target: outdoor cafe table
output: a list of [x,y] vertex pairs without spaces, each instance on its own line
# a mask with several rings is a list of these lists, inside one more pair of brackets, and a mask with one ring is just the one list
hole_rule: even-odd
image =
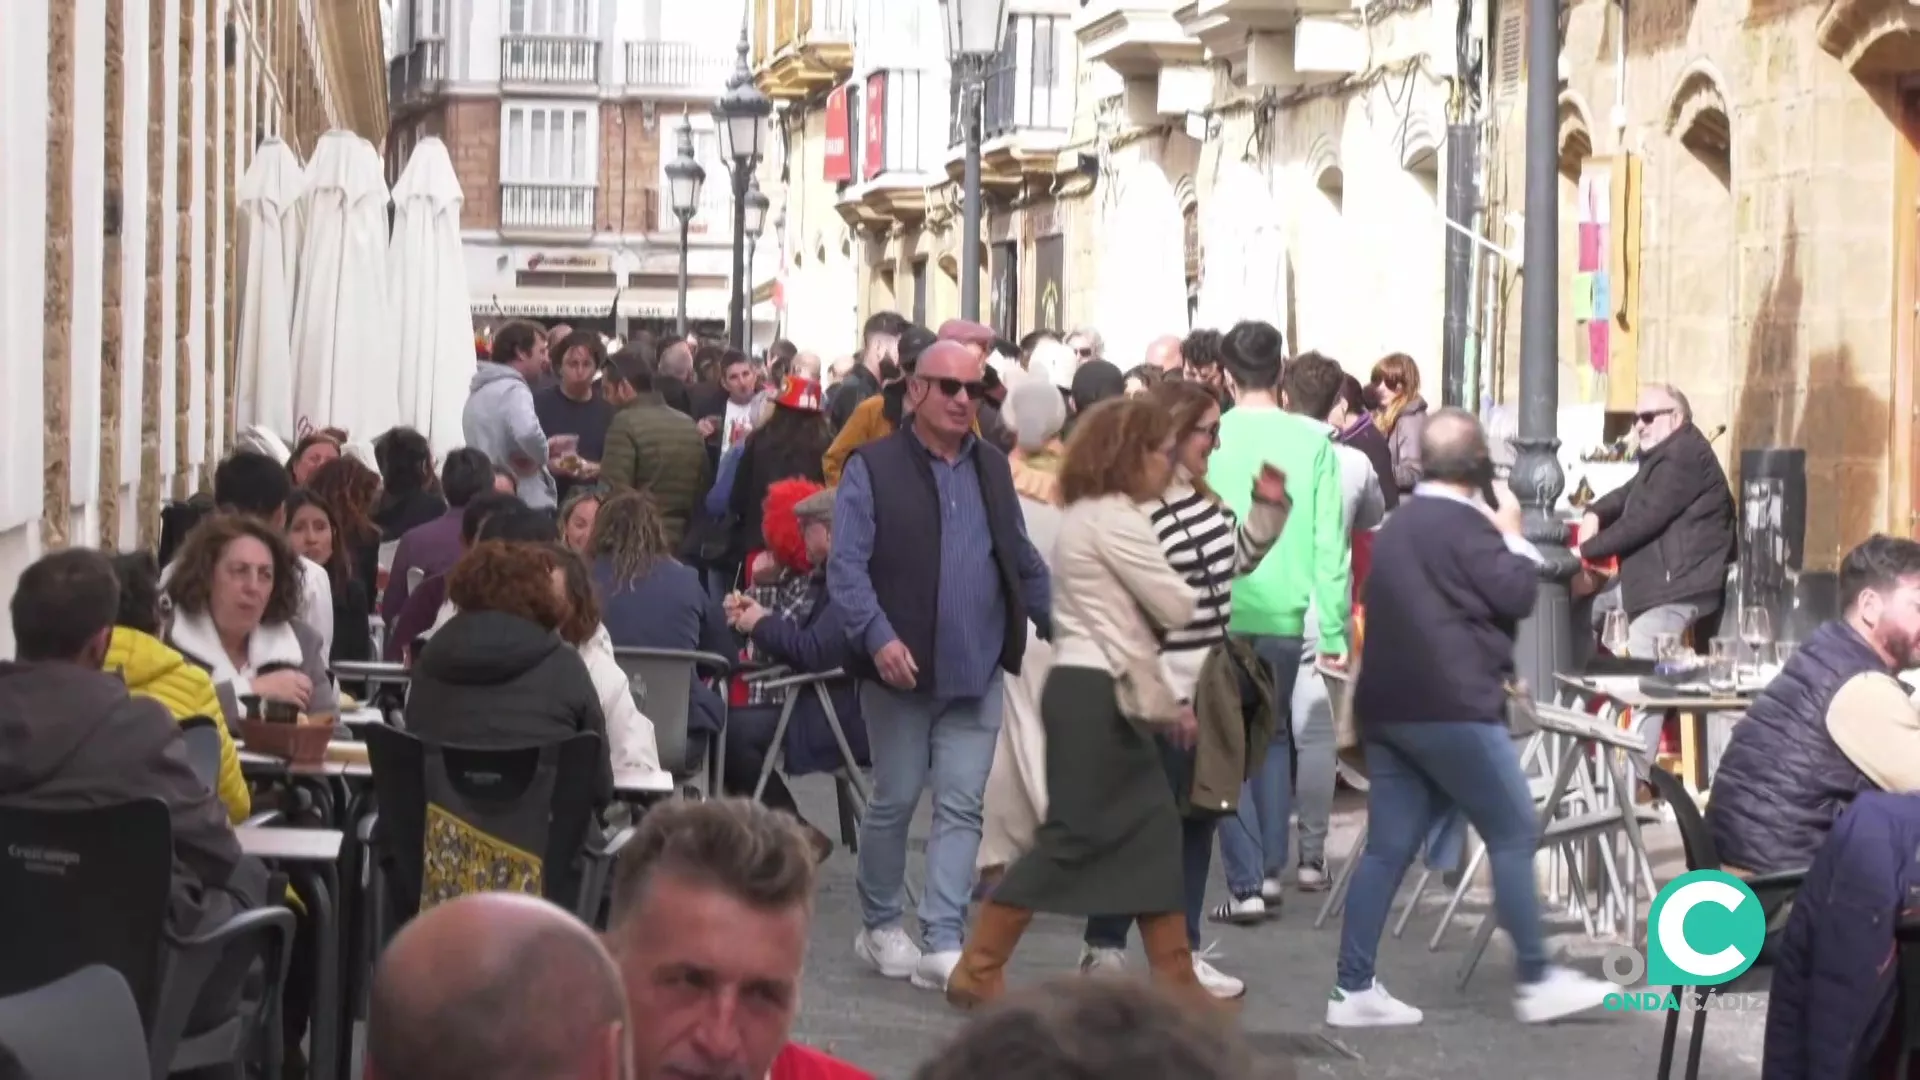
[[1702,728],[1709,715],[1745,712],[1759,692],[1756,688],[1701,694],[1651,695],[1642,690],[1640,675],[1579,676],[1560,674],[1556,676],[1563,699],[1571,697],[1582,707],[1595,703],[1600,707],[1594,714],[1600,721],[1619,725],[1629,710],[1635,713],[1678,714],[1681,719],[1681,779],[1691,794],[1702,798],[1710,787],[1711,777],[1702,748]]
[[344,837],[338,830],[283,827],[241,826],[234,831],[243,853],[276,864],[305,885],[303,894],[316,945],[309,1065],[311,1075],[326,1080],[345,1080],[348,1064],[341,1051],[349,1042],[341,1036],[343,998],[340,989],[343,974],[340,929],[344,903],[339,865]]

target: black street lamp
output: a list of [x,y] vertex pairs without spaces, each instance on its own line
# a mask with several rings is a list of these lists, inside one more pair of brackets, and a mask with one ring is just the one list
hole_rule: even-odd
[[760,158],[765,123],[773,109],[773,102],[757,89],[748,61],[750,46],[747,27],[743,21],[735,72],[724,95],[715,103],[713,111],[724,154],[730,165],[734,199],[733,279],[730,309],[730,338],[735,349],[747,349],[745,247],[747,240],[747,194],[750,179]]
[[976,322],[980,320],[980,294],[982,91],[987,67],[1000,51],[1008,22],[1008,0],[940,0],[944,18],[948,55],[961,91],[958,97],[965,148],[963,183],[963,223],[961,273],[961,317]]
[[764,231],[770,200],[762,191],[755,173],[750,179],[749,186],[744,196],[745,208],[742,220],[742,228],[746,239],[745,278],[743,287],[748,295],[745,314],[746,325],[751,326],[753,271],[758,242]]
[[1558,103],[1559,0],[1528,0],[1524,240],[1519,428],[1510,488],[1523,506],[1523,532],[1544,555],[1538,601],[1520,636],[1516,656],[1518,672],[1538,692],[1550,692],[1555,673],[1566,670],[1573,654],[1573,631],[1569,582],[1579,564],[1567,547],[1566,524],[1557,517],[1555,509],[1566,482],[1558,457],[1558,282],[1553,269],[1558,266]]
[[695,156],[692,127],[683,114],[683,124],[679,127],[676,157],[665,166],[668,182],[670,207],[679,224],[680,243],[678,265],[677,333],[683,341],[689,333],[688,302],[688,270],[690,221],[697,211],[706,176],[705,170]]

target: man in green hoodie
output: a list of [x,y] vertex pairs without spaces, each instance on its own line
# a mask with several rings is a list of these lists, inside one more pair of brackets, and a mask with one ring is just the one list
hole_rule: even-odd
[[[1350,550],[1339,461],[1325,427],[1284,411],[1277,396],[1285,342],[1280,331],[1264,322],[1241,322],[1225,336],[1221,352],[1235,404],[1221,419],[1218,446],[1208,463],[1209,483],[1239,516],[1247,515],[1254,477],[1267,462],[1285,472],[1294,510],[1276,546],[1252,573],[1235,580],[1229,631],[1249,638],[1274,675],[1277,700],[1285,710],[1298,675],[1310,607],[1316,621],[1322,659],[1332,666],[1346,663],[1350,609]],[[1276,717],[1275,740],[1259,773],[1243,787],[1238,813],[1220,828],[1220,848],[1232,900],[1211,913],[1218,922],[1251,923],[1266,919],[1282,898],[1280,876],[1287,868],[1290,794],[1289,716]]]

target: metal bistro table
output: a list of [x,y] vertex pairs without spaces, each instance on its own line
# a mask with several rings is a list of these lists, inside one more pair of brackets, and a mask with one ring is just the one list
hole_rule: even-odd
[[243,853],[282,866],[291,877],[304,879],[310,916],[313,922],[316,949],[309,1057],[311,1075],[329,1080],[343,1080],[349,1063],[341,1056],[342,1038],[341,988],[343,975],[340,923],[346,912],[339,864],[344,834],[334,829],[241,826],[234,831]]
[[1556,675],[1561,702],[1591,714],[1601,721],[1619,726],[1629,710],[1638,716],[1651,714],[1661,718],[1653,736],[1657,739],[1667,713],[1676,713],[1680,716],[1681,752],[1681,779],[1691,794],[1703,800],[1710,787],[1712,759],[1717,759],[1717,753],[1702,753],[1703,743],[1711,751],[1714,738],[1702,738],[1709,719],[1746,711],[1757,695],[1758,688],[1703,694],[1674,694],[1658,696],[1643,692],[1638,675],[1582,676]]

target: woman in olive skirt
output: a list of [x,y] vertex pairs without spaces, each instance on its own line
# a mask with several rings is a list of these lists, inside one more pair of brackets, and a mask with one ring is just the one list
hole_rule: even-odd
[[[1158,499],[1172,477],[1175,431],[1169,411],[1143,398],[1106,401],[1083,414],[1067,447],[1059,478],[1064,510],[1053,559],[1054,662],[1042,691],[1041,712],[1047,740],[1048,809],[1032,849],[1015,862],[979,914],[960,961],[946,984],[949,1002],[969,1008],[998,997],[1004,989],[1004,966],[1036,910],[1082,916],[1136,915],[1155,978],[1198,1001],[1207,997],[1195,977],[1184,919],[1181,819],[1153,736],[1156,726],[1180,745],[1191,745],[1197,724],[1166,684],[1155,633],[1188,624],[1196,601],[1195,590],[1170,566],[1141,502]],[[1134,711],[1151,715],[1129,717],[1120,706],[1122,678]]]

